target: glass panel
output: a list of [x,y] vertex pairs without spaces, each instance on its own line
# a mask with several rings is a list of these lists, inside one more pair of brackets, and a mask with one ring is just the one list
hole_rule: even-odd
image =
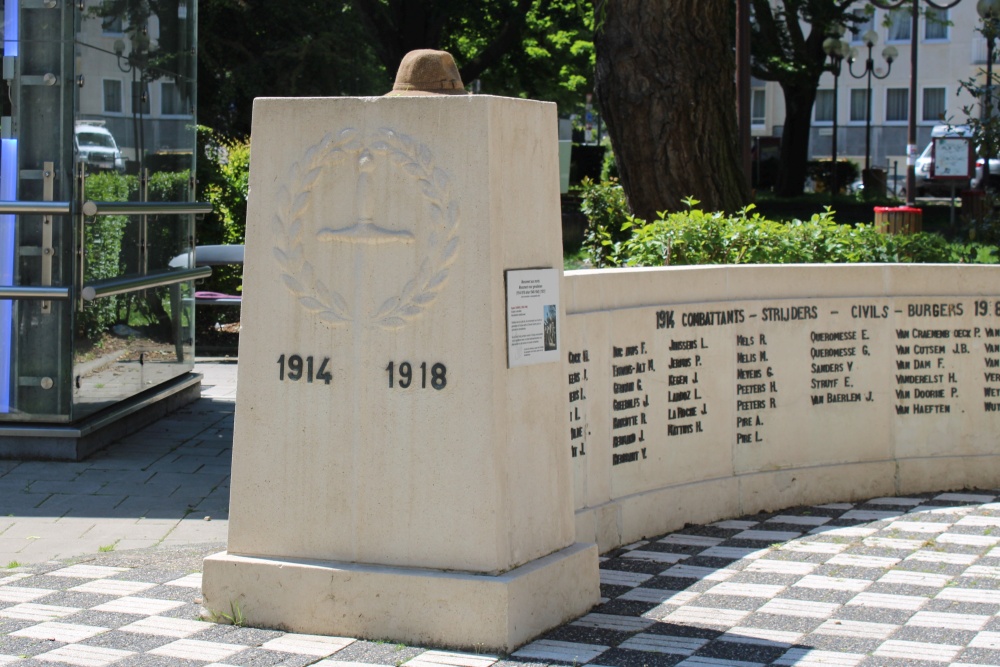
[[909,41],[911,37],[912,19],[910,10],[906,9],[899,9],[889,12],[888,41]]
[[111,79],[104,79],[103,83],[104,89],[104,112],[118,114],[123,113],[122,98],[122,81]]
[[832,90],[818,90],[814,108],[815,122],[832,122],[834,119],[834,96]]
[[752,89],[751,114],[751,125],[764,125],[766,121],[766,94],[764,89]]
[[[191,201],[195,160],[195,10],[184,0],[104,0],[58,3],[8,1],[4,7],[5,54],[14,68],[8,91],[13,116],[0,143],[0,199],[75,202],[81,186],[85,200],[134,202]],[[70,422],[193,369],[193,285],[188,282],[80,303],[68,300],[0,300],[0,421]],[[79,295],[82,285],[110,278],[125,278],[189,268],[194,234],[194,216],[140,215],[95,216],[86,220],[74,210],[71,214],[0,216],[0,282],[20,286],[57,286]],[[162,104],[151,105],[149,91],[168,92]],[[55,85],[37,85],[52,73]],[[77,260],[76,248],[83,244],[83,263]]]
[[923,97],[922,120],[938,122],[944,120],[946,116],[946,96],[944,88],[925,88],[923,92]]
[[948,10],[927,6],[925,10],[925,31],[924,36],[925,40],[944,40],[948,39]]
[[852,89],[850,101],[850,120],[853,122],[865,122],[868,117],[867,110],[870,105],[866,104],[868,97],[868,91],[865,89]]
[[[4,200],[37,201],[71,201],[73,189],[72,124],[73,69],[73,4],[63,2],[51,8],[41,3],[9,3],[5,4],[5,56],[12,56],[13,77],[9,82],[10,107],[15,115],[0,145],[0,191]],[[68,422],[71,411],[71,374],[69,334],[72,327],[72,305],[66,301],[13,300],[0,302],[0,374],[4,381],[0,395],[0,421],[44,420],[50,422]],[[2,277],[4,283],[27,287],[72,285],[75,243],[70,215],[13,215],[5,216],[5,227],[14,233],[2,240],[4,259],[13,259],[12,272]],[[54,85],[36,85],[47,73],[54,76]]]
[[908,107],[909,103],[908,90],[904,88],[900,89],[888,89],[886,97],[886,122],[902,122],[908,120]]
[[102,18],[102,31],[104,34],[117,35],[123,34],[123,18],[119,15],[110,15]]
[[161,84],[161,114],[165,116],[168,115],[191,115],[191,110],[186,107],[179,87],[173,83],[165,82]]
[[[191,201],[195,159],[194,76],[195,13],[185,0],[158,0],[155,4],[138,0],[88,0],[77,32],[79,67],[85,82],[115,79],[124,91],[117,114],[109,104],[109,87],[94,91],[87,82],[77,93],[77,139],[80,161],[86,168],[85,200],[130,202]],[[75,320],[75,417],[88,413],[191,369],[193,330],[190,282],[179,285],[100,298],[85,304]],[[189,252],[194,236],[193,216],[137,215],[98,216],[85,226],[84,285],[109,278],[136,277],[190,267]],[[104,142],[104,153],[83,146],[96,125]],[[119,35],[109,34],[106,28],[112,22],[122,27]]]

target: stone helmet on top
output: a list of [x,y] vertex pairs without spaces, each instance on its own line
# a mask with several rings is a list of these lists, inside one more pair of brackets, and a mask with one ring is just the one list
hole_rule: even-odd
[[393,88],[386,96],[424,96],[447,95],[464,95],[468,94],[463,85],[459,71],[451,54],[447,52],[428,49],[410,51],[404,57],[399,66]]

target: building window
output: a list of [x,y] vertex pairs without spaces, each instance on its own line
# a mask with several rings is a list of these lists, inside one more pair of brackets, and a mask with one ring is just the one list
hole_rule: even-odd
[[185,115],[187,112],[180,94],[180,88],[174,83],[165,82],[161,84],[161,115]]
[[863,36],[869,31],[874,29],[875,27],[874,15],[871,15],[862,23],[857,24],[851,28],[851,36],[850,38],[853,43],[859,43],[863,42]]
[[834,120],[834,97],[833,90],[829,89],[822,89],[817,91],[817,94],[814,107],[814,120],[818,123],[832,123]]
[[888,41],[909,41],[911,38],[911,14],[909,9],[897,9],[889,12]]
[[123,34],[123,18],[119,15],[117,16],[106,16],[101,18],[102,24],[102,31],[104,34],[115,35]]
[[764,126],[766,122],[766,93],[764,88],[756,88],[752,90],[751,109],[751,124],[757,126]]
[[104,113],[114,113],[116,114],[123,113],[122,98],[122,82],[118,80],[103,79],[103,89]]
[[939,9],[928,6],[925,11],[925,20],[924,39],[928,41],[937,40],[947,40],[949,36],[948,31],[948,10],[944,9]]
[[925,88],[923,92],[922,120],[928,122],[942,122],[946,116],[946,93],[945,88]]
[[907,88],[891,88],[886,90],[886,113],[885,118],[886,122],[906,122],[908,119],[908,109],[909,101]]
[[868,100],[867,89],[852,89],[850,101],[850,121],[855,122],[865,122],[869,116],[867,112],[870,107]]

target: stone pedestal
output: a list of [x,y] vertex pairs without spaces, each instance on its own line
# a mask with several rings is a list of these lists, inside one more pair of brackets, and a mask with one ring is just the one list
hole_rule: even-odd
[[586,612],[599,598],[596,546],[574,544],[573,505],[561,362],[507,369],[504,270],[561,266],[556,110],[552,104],[484,96],[396,98],[262,99],[255,104],[228,551],[205,560],[204,599],[207,609],[228,612],[235,602],[252,624],[291,630],[507,651],[554,626]]

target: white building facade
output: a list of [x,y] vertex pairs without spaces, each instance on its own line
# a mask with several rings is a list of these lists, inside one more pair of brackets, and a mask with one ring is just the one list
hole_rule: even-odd
[[[865,142],[867,113],[871,114],[870,162],[872,167],[905,174],[911,73],[910,52],[913,36],[910,8],[891,11],[878,9],[867,23],[845,33],[843,39],[858,51],[852,72],[847,59],[843,63],[834,99],[834,74],[827,72],[821,77],[813,111],[810,158],[830,158],[835,120],[838,134],[837,157],[852,159],[861,167],[865,164]],[[980,106],[959,83],[974,78],[979,86],[986,81],[987,42],[979,31],[981,24],[974,0],[963,0],[950,10],[937,10],[922,2],[918,29],[915,38],[918,51],[917,84],[917,144],[919,152],[929,141],[933,126],[947,123],[959,125],[966,122],[970,111],[975,117],[981,113]],[[755,137],[781,137],[785,111],[782,91],[776,83],[753,80],[752,132]],[[879,40],[872,50],[875,76],[871,77],[870,109],[866,109],[868,79],[864,72],[868,48],[861,38],[869,30],[874,30]],[[890,68],[882,55],[883,48],[892,45],[899,51]]]

